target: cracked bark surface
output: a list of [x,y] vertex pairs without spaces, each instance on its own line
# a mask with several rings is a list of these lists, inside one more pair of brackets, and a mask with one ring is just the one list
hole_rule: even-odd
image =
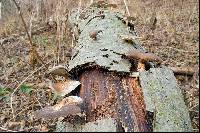
[[[149,70],[145,70],[140,73],[139,77],[130,77],[131,73],[136,70],[134,63],[129,60],[122,58],[122,55],[130,50],[136,49],[143,52],[147,52],[145,50],[135,38],[130,41],[124,40],[120,36],[128,36],[132,38],[136,35],[132,24],[127,24],[120,13],[111,11],[105,8],[89,7],[79,13],[78,15],[76,10],[73,11],[69,18],[72,27],[77,29],[75,34],[77,39],[77,42],[74,48],[74,52],[68,65],[68,71],[81,82],[81,85],[79,94],[83,101],[82,109],[86,115],[86,123],[94,123],[98,120],[110,118],[114,118],[118,124],[115,126],[118,131],[124,131],[128,132],[135,131],[143,132],[150,131],[161,131],[165,130],[172,131],[191,131],[191,124],[187,109],[185,107],[181,93],[179,93],[175,78],[173,74],[169,72],[167,68],[165,69],[154,68],[159,73],[153,73]],[[155,103],[162,103],[162,94],[158,91],[161,86],[164,87],[160,90],[169,97],[175,92],[178,99],[171,97],[171,100],[179,100],[180,105],[168,102],[157,108],[158,104],[152,103],[152,99],[157,98],[159,100]],[[148,88],[150,80],[156,83],[154,87],[157,93]],[[91,32],[95,31],[100,31],[95,36],[91,37]],[[173,91],[169,90],[169,82],[173,83]],[[152,91],[153,95],[146,95],[147,91]],[[169,122],[164,122],[169,115],[172,118],[167,121]],[[176,110],[179,106],[184,107],[177,112]],[[176,121],[180,124],[171,125]],[[152,78],[153,75],[161,78]],[[172,115],[180,116],[181,113],[183,117],[178,117]],[[102,131],[100,128],[94,131]],[[163,116],[162,113],[169,114]],[[171,126],[164,125],[162,124],[168,124]],[[167,108],[173,106],[175,108]],[[105,123],[105,128],[108,128]],[[170,77],[167,80],[166,77]],[[158,82],[161,84],[156,84]]]

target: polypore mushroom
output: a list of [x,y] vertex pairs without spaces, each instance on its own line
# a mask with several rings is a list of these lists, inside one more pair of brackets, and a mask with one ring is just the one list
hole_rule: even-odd
[[51,118],[64,117],[68,115],[73,115],[80,114],[81,112],[81,110],[79,106],[83,103],[83,102],[82,98],[81,98],[77,96],[71,96],[64,98],[62,101],[57,104],[53,106],[48,106],[43,108],[43,109],[35,111],[34,114],[35,117],[38,118]]
[[125,53],[125,58],[127,58],[131,60],[138,60],[138,65],[137,70],[140,71],[144,70],[145,68],[145,63],[148,62],[156,62],[157,64],[161,64],[163,61],[161,58],[156,55],[152,53],[144,53],[138,50],[131,50]]
[[56,66],[50,69],[47,73],[48,74],[56,75],[61,76],[68,78],[70,74],[68,72],[67,67],[61,65],[57,65],[59,66]]
[[[57,104],[53,106],[48,106],[40,110],[34,112],[34,116],[37,118],[52,118],[63,117],[68,115],[72,115],[81,113],[81,108],[79,107],[80,105],[83,101],[80,97],[76,96],[69,96],[65,98],[62,101]],[[66,67],[64,66],[59,65],[49,70],[48,74],[61,76],[65,77],[65,81],[61,82],[56,81],[56,83],[54,83],[50,80],[48,80],[49,82],[49,88],[50,88],[56,93],[59,95],[64,96],[68,94],[73,90],[76,89],[77,86],[81,84],[79,81],[76,81],[69,78],[69,74]]]
[[58,94],[59,95],[64,96],[68,94],[73,90],[77,88],[76,87],[80,85],[81,83],[78,81],[73,80],[69,78],[70,74],[68,72],[66,67],[64,66],[58,65],[60,66],[53,67],[52,70],[51,68],[47,74],[56,75],[65,77],[65,81],[61,82],[62,81],[58,82],[55,82],[55,83],[50,80],[48,80],[49,82],[49,89],[50,87],[53,91],[54,92]]
[[64,96],[68,94],[72,91],[76,89],[78,85],[79,86],[81,83],[78,81],[76,81],[74,80],[69,79],[63,82],[61,82],[53,83],[51,80],[49,83],[49,89],[50,87],[53,91],[55,93],[61,96]]

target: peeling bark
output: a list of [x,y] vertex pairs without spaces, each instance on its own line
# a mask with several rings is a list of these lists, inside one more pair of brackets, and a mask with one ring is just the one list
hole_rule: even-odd
[[[77,43],[74,48],[74,52],[68,66],[68,70],[73,76],[78,78],[81,83],[79,96],[84,100],[81,109],[86,113],[86,122],[91,122],[110,117],[116,119],[123,129],[122,131],[131,132],[136,131],[140,132],[157,131],[156,127],[154,127],[154,123],[158,121],[154,116],[158,116],[154,109],[155,105],[145,100],[152,97],[145,94],[144,88],[141,88],[141,84],[137,76],[131,76],[132,73],[137,73],[137,58],[135,61],[122,58],[123,55],[130,50],[137,50],[146,53],[145,49],[141,47],[140,43],[136,39],[133,25],[126,20],[124,20],[122,15],[116,12],[113,12],[105,8],[89,7],[79,14],[74,10],[70,16],[69,20],[73,27],[77,29],[77,33],[73,33],[77,36]],[[149,67],[153,67],[152,62],[145,62],[143,71]],[[132,39],[128,41],[120,37],[125,36],[131,36]],[[183,127],[174,131],[184,131]],[[170,80],[176,80],[172,74]],[[165,81],[159,86],[166,86]],[[188,127],[185,131],[189,131],[191,127]],[[160,98],[156,94],[154,98]],[[78,20],[75,18],[79,15]],[[156,79],[154,82],[159,82]],[[165,104],[164,108],[168,106]],[[187,110],[185,110],[186,114],[187,116]],[[147,78],[151,80],[151,77]],[[162,93],[158,94],[162,96]],[[173,128],[169,130],[174,130]]]
[[144,102],[140,86],[139,88],[138,79],[125,76],[120,76],[113,72],[109,72],[102,69],[97,69],[95,68],[91,70],[85,70],[80,76],[80,82],[82,83],[80,91],[80,97],[83,98],[84,103],[83,107],[86,115],[87,122],[91,122],[100,119],[108,117],[116,118],[122,125],[125,131],[151,131],[146,120],[146,114]]

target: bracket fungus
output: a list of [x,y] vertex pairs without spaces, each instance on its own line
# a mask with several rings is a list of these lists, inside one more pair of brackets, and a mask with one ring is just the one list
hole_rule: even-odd
[[156,55],[152,53],[146,53],[142,52],[139,50],[131,50],[127,52],[123,55],[125,55],[124,57],[131,60],[138,60],[138,64],[137,69],[139,71],[143,71],[145,68],[145,63],[148,62],[154,62],[158,64],[161,64],[163,61],[161,58]]
[[63,117],[69,115],[75,115],[81,113],[81,110],[79,106],[83,102],[82,98],[81,98],[77,96],[70,96],[68,97],[67,97],[63,99],[62,100],[62,101],[57,104],[53,106],[48,106],[43,108],[43,109],[35,111],[34,114],[35,117],[38,118],[50,118]]
[[48,74],[57,75],[62,76],[66,78],[67,78],[71,75],[68,73],[68,71],[67,67],[61,65],[57,65],[59,66],[56,66],[50,69],[47,73]]
[[141,39],[141,37],[130,35],[119,35],[119,36],[124,42],[135,43],[133,42],[137,39]]
[[[83,101],[82,98],[81,98],[77,96],[70,96],[63,98],[62,101],[57,104],[53,106],[48,106],[43,108],[43,109],[35,111],[33,115],[37,118],[51,118],[64,117],[68,115],[73,115],[80,114],[81,112],[81,108],[79,107]],[[49,70],[48,74],[56,75],[65,77],[65,81],[61,82],[59,82],[53,83],[50,79],[49,82],[49,88],[51,88],[53,92],[54,92],[63,97],[68,94],[72,91],[76,89],[81,83],[78,81],[73,80],[69,78],[69,74],[66,67],[64,66],[59,65]]]
[[72,91],[76,89],[81,83],[78,81],[70,79],[69,75],[70,77],[70,75],[67,70],[67,67],[60,65],[59,66],[53,67],[53,68],[49,70],[48,74],[56,75],[65,77],[65,81],[61,82],[58,82],[54,83],[51,81],[49,81],[49,89],[50,87],[53,91],[54,92],[58,94],[59,95],[64,96],[68,94]]
[[76,89],[81,83],[79,81],[71,80],[65,80],[67,81],[54,83],[51,81],[49,83],[49,89],[50,87],[53,91],[54,92],[59,95],[62,96],[64,96],[68,94],[72,91]]

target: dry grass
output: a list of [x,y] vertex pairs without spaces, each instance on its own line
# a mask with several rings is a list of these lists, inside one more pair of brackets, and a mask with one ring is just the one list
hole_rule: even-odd
[[[127,4],[131,15],[137,18],[135,22],[135,30],[142,39],[140,40],[143,46],[149,51],[154,53],[163,58],[166,66],[178,66],[183,67],[188,66],[196,68],[196,73],[193,77],[181,76],[177,76],[178,82],[184,95],[187,106],[189,109],[194,131],[199,131],[199,95],[199,76],[198,66],[199,32],[199,9],[198,0],[127,0]],[[13,97],[13,107],[16,118],[16,120],[12,119],[12,113],[10,106],[10,102],[5,101],[6,99],[0,101],[0,125],[2,131],[7,129],[19,131],[40,131],[47,127],[49,131],[55,130],[55,125],[58,119],[45,121],[46,120],[35,120],[31,115],[33,111],[47,105],[52,105],[60,99],[55,99],[45,83],[45,78],[44,74],[47,69],[43,68],[35,73],[28,79],[26,80],[25,84],[31,86],[32,92],[30,95],[22,93],[18,89]],[[44,19],[36,19],[33,23],[33,28],[38,27],[46,21],[50,17],[57,22],[57,29],[51,32],[47,32],[42,34],[33,36],[33,42],[37,45],[37,50],[46,64],[50,60],[54,60],[47,66],[52,66],[58,63],[67,63],[68,58],[64,57],[71,46],[72,40],[69,25],[64,23],[65,13],[69,12],[74,7],[78,6],[79,1],[74,2],[73,0],[56,2],[53,0],[48,0],[46,4],[46,11]],[[5,87],[11,92],[25,79],[34,71],[29,64],[28,57],[28,44],[25,37],[21,37],[5,44],[0,46],[0,88]],[[2,25],[0,25],[0,38],[10,35],[14,33],[19,33],[23,31],[21,24],[14,17]],[[91,0],[82,0],[82,6],[88,5]],[[126,10],[122,1],[120,7],[122,11]],[[25,14],[27,23],[29,23],[30,15]],[[152,22],[155,18],[157,19],[156,25]],[[8,99],[10,93],[4,94]],[[37,64],[38,69],[42,64]]]

